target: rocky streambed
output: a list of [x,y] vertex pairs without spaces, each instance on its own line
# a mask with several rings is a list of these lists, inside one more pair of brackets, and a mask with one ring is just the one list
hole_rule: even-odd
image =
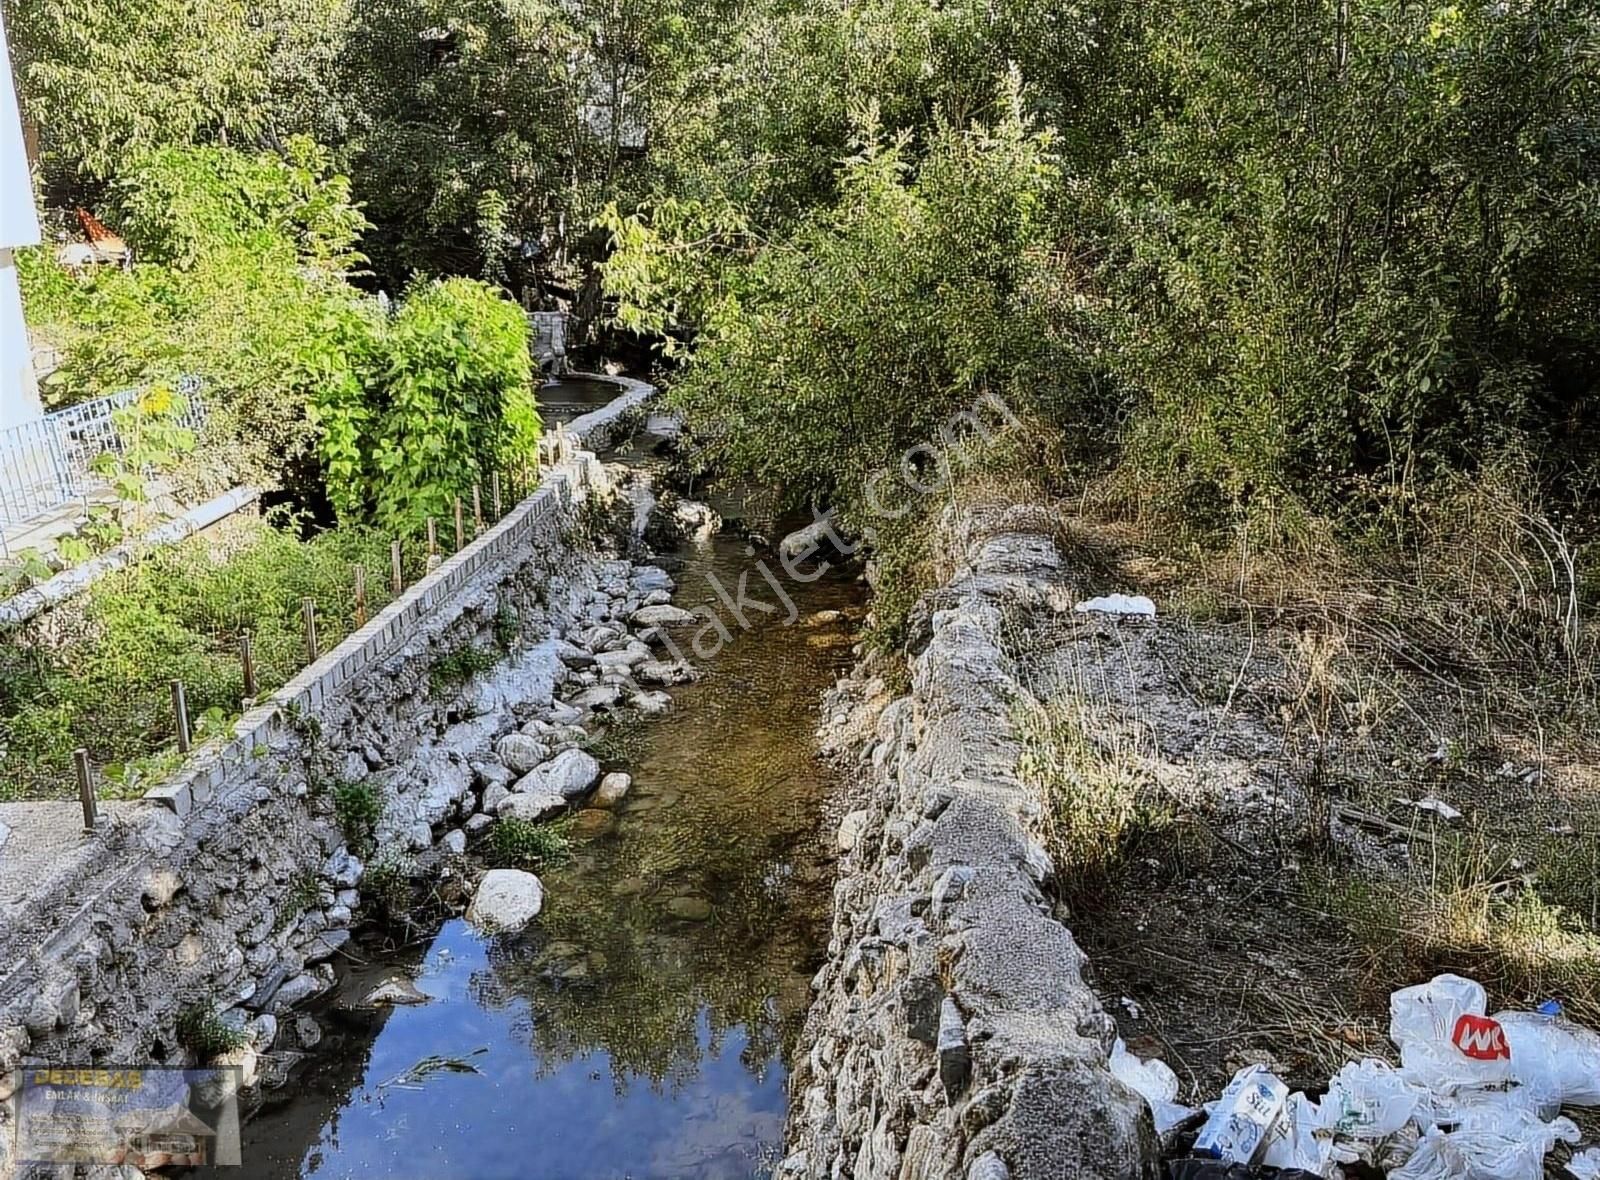
[[[418,941],[398,948],[361,936],[340,949],[332,994],[304,1014],[281,1022],[267,1057],[297,1067],[243,1128],[245,1176],[748,1176],[780,1158],[786,1106],[786,1055],[810,1004],[809,982],[825,954],[833,851],[818,834],[830,785],[812,740],[818,697],[848,663],[860,588],[847,576],[796,586],[795,614],[761,616],[712,650],[691,645],[707,610],[759,560],[743,541],[701,530],[657,566],[610,559],[550,582],[547,638],[467,685],[475,709],[489,703],[515,716],[515,729],[463,753],[473,781],[443,836],[418,855],[449,916]],[[496,876],[496,901],[485,896],[481,876],[495,862],[491,831],[506,820],[557,826],[570,844],[567,857],[536,869],[537,897],[523,878]],[[385,814],[379,836],[402,835],[415,819]],[[361,886],[370,908],[374,890],[371,865]],[[469,920],[457,914],[477,894]]]

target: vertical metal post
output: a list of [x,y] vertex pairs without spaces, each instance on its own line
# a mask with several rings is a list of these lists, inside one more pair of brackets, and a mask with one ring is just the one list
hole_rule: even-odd
[[308,664],[315,662],[319,656],[316,627],[316,604],[314,598],[306,597],[303,601],[303,614],[307,660]]
[[427,555],[430,560],[438,555],[436,524],[435,518],[431,516],[427,518]]
[[93,832],[96,828],[98,819],[97,810],[97,801],[87,749],[80,747],[74,751],[74,760],[76,768],[83,814],[85,832]]
[[364,565],[354,565],[354,591],[355,625],[358,630],[367,623],[366,579]]
[[242,670],[243,694],[246,701],[253,703],[257,695],[257,685],[253,654],[253,640],[249,631],[240,635],[240,654]]
[[399,596],[404,590],[404,581],[401,557],[401,543],[397,540],[391,543],[391,582],[394,595]]
[[496,522],[503,518],[501,486],[501,474],[497,471],[491,474],[491,495],[493,512]]
[[190,722],[187,708],[185,688],[181,680],[173,679],[170,683],[171,697],[176,721],[177,741],[179,752],[185,754],[191,749],[191,737]]
[[463,504],[460,496],[456,496],[454,502],[455,549],[458,552],[465,547],[465,537],[463,515]]
[[484,528],[484,520],[482,508],[481,485],[475,482],[472,491],[474,526],[474,536],[481,535]]

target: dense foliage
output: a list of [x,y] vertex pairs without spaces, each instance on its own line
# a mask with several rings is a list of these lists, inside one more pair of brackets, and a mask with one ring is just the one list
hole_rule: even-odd
[[43,250],[26,252],[23,274],[30,316],[65,345],[65,362],[45,385],[51,402],[71,402],[136,386],[171,385],[184,375],[202,378],[212,448],[202,448],[195,478],[208,487],[238,481],[295,485],[313,459],[340,517],[404,528],[446,509],[489,470],[515,471],[533,462],[538,434],[525,320],[518,308],[478,282],[419,283],[392,315],[346,280],[365,261],[355,246],[368,223],[351,202],[349,184],[310,140],[295,139],[284,152],[251,155],[220,147],[160,148],[134,157],[115,180],[113,215],[140,258],[130,269],[98,268],[79,279],[54,264]]
[[[1046,394],[1038,408],[1069,436],[1122,452],[1124,483],[1162,495],[1177,513],[1284,502],[1336,514],[1382,506],[1404,515],[1436,474],[1472,467],[1493,453],[1563,444],[1567,491],[1589,481],[1590,395],[1600,367],[1592,308],[1599,284],[1597,27],[1592,11],[1556,0],[1517,6],[1312,5],[1221,8],[1183,0],[1059,8],[1016,3],[1003,21],[975,7],[875,0],[864,5],[792,4],[753,20],[743,47],[760,46],[709,116],[696,162],[677,161],[658,200],[608,215],[615,250],[605,264],[623,326],[698,346],[678,386],[726,460],[810,496],[827,484],[848,503],[851,483],[895,449],[922,445],[961,385]],[[1025,119],[1052,136],[1053,169],[1022,235],[1003,232],[1004,186],[970,184],[951,162],[951,127],[1001,126],[1007,91],[992,86],[1005,61],[1017,63]],[[869,103],[913,200],[889,204],[842,145]],[[949,363],[959,355],[972,363],[953,383]]]

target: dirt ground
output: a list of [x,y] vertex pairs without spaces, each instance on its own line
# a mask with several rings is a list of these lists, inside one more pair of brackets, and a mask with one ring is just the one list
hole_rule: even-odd
[[[1009,648],[1028,673],[1032,709],[1067,710],[1090,739],[1056,759],[1087,777],[1137,783],[1138,804],[1110,864],[1065,881],[1060,912],[1089,956],[1091,977],[1133,1052],[1165,1059],[1180,1077],[1185,1102],[1209,1101],[1243,1064],[1266,1063],[1292,1087],[1318,1093],[1341,1063],[1364,1056],[1395,1057],[1387,1036],[1389,990],[1448,969],[1485,981],[1494,1008],[1529,1007],[1555,995],[1580,1019],[1595,1015],[1581,975],[1537,962],[1544,949],[1564,960],[1594,952],[1600,775],[1583,726],[1566,719],[1545,727],[1523,709],[1506,710],[1507,684],[1485,684],[1437,659],[1396,658],[1395,648],[1361,630],[1318,627],[1294,610],[1258,611],[1244,602],[1196,611],[1193,596],[1127,546],[1097,535],[1081,593],[1149,593],[1159,604],[1155,621],[1045,609],[1012,621]],[[1463,932],[1463,908],[1492,927],[1507,912],[1561,925],[1558,941],[1546,945]]]

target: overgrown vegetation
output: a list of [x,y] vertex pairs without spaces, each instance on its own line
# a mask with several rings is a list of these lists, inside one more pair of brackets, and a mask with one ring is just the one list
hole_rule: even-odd
[[1364,950],[1366,970],[1376,990],[1388,991],[1447,970],[1477,978],[1497,994],[1529,1003],[1558,996],[1574,1018],[1588,1024],[1600,1023],[1600,936],[1595,925],[1594,849],[1591,842],[1546,843],[1549,883],[1534,879],[1510,854],[1504,842],[1484,830],[1464,833],[1445,832],[1414,843],[1409,871],[1398,879],[1364,873],[1328,872],[1314,875],[1307,888],[1309,899],[1346,922]]
[[498,820],[491,829],[486,844],[487,857],[491,867],[520,869],[535,871],[564,864],[571,856],[570,817],[546,823],[507,817]]
[[469,645],[460,647],[438,658],[430,668],[430,682],[435,691],[461,685],[472,676],[493,668],[503,657],[503,651],[486,649]]
[[[307,661],[301,610],[306,597],[317,603],[319,641],[325,651],[353,628],[353,565],[381,571],[389,561],[389,537],[361,527],[342,528],[301,542],[293,533],[261,521],[245,526],[231,548],[213,552],[201,539],[148,553],[137,565],[104,578],[47,631],[0,645],[0,792],[10,799],[56,796],[73,790],[72,750],[82,745],[110,781],[136,792],[169,765],[164,749],[176,739],[169,681],[183,681],[192,716],[216,718],[199,732],[202,739],[222,730],[238,712],[244,689],[238,640],[250,633],[259,693],[266,694],[289,680]],[[368,578],[369,607],[376,610],[389,600],[384,579]]]
[[1066,887],[1101,881],[1121,855],[1128,835],[1151,804],[1151,787],[1140,767],[1134,747],[1137,737],[1087,722],[1084,704],[1075,696],[1061,696],[1045,702],[1019,701],[1013,709],[1013,722],[1023,747],[1017,771],[1048,805],[1046,824],[1050,850]]

